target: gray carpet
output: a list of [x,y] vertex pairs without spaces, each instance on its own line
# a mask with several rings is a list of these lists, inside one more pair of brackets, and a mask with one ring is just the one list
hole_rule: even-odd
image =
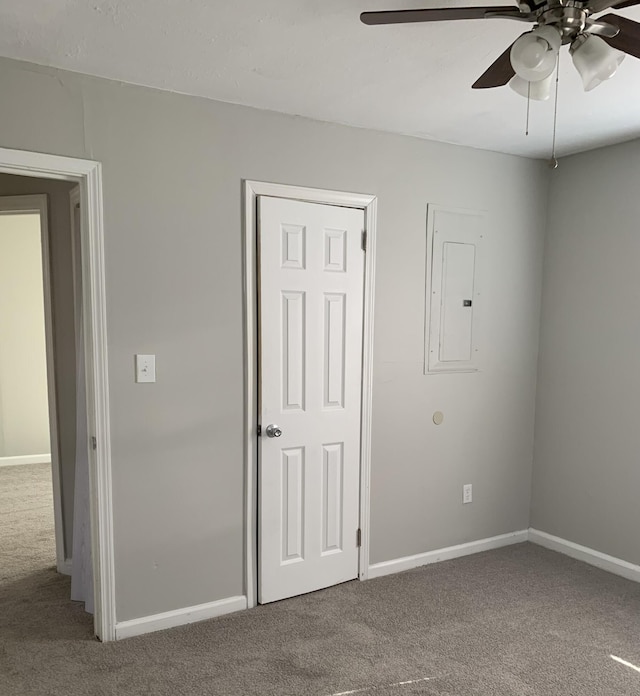
[[90,617],[68,600],[69,580],[55,573],[50,486],[46,467],[0,468],[0,548],[2,567],[0,586],[0,695],[7,696],[53,695],[58,696],[193,696],[328,696],[342,692],[362,696],[623,696],[640,695],[640,672],[611,659],[611,654],[640,667],[640,586],[535,546],[522,544],[367,582],[352,582],[316,593],[205,622],[111,644],[101,644],[92,639]]

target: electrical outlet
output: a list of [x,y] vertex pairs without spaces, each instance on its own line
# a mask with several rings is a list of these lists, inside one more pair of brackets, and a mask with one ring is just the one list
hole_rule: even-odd
[[463,487],[463,504],[473,503],[472,502],[472,484],[464,484]]

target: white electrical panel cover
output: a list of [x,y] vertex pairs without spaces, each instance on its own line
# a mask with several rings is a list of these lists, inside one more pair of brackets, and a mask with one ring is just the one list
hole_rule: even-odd
[[427,284],[425,334],[425,374],[437,372],[465,372],[478,371],[480,351],[478,344],[480,292],[481,244],[484,237],[484,214],[476,211],[448,209],[431,205],[428,208],[427,231]]

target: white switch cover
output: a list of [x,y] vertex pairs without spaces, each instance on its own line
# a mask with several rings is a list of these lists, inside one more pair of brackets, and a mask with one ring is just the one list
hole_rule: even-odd
[[473,503],[472,502],[472,484],[464,484],[463,487],[463,504]]
[[155,355],[148,355],[138,354],[135,356],[136,368],[136,383],[152,383],[156,381],[155,360]]

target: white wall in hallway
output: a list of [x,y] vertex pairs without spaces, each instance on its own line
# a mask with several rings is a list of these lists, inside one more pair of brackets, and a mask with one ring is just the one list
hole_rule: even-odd
[[50,453],[45,337],[40,216],[36,214],[0,214],[0,458]]

